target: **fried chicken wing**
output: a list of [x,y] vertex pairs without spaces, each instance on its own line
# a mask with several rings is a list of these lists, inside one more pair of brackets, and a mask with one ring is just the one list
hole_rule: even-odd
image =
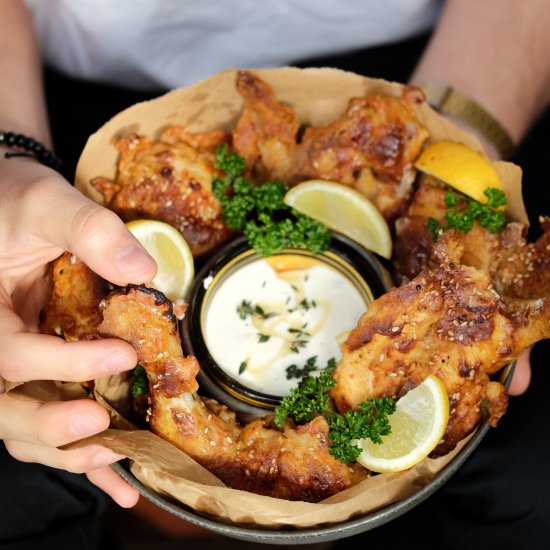
[[[531,299],[550,296],[550,218],[541,217],[540,222],[543,233],[535,243],[528,243],[525,236],[527,227],[517,222],[509,222],[499,233],[492,233],[475,222],[472,229],[467,233],[457,233],[456,238],[460,240],[463,251],[459,262],[479,269],[488,274],[497,291],[502,297],[524,299]],[[397,220],[393,259],[394,279],[398,284],[402,284],[417,276],[421,271],[434,267],[438,262],[434,254],[434,243],[427,224],[430,216],[442,222],[445,214],[445,188],[426,178],[419,186],[409,207],[407,214]]]
[[461,243],[451,231],[439,238],[435,252],[441,262],[437,268],[423,272],[410,282],[393,289],[371,304],[343,346],[343,357],[335,372],[336,384],[332,394],[339,410],[352,409],[366,398],[386,396],[399,397],[422,382],[430,374],[435,374],[445,383],[451,406],[449,422],[443,438],[431,455],[440,456],[452,450],[458,442],[473,431],[487,410],[489,423],[494,427],[507,408],[507,394],[503,385],[489,376],[511,362],[526,348],[541,339],[550,337],[550,298],[504,304],[493,288],[487,274],[475,268],[457,264],[463,252]]
[[118,172],[115,181],[100,177],[94,179],[91,184],[104,196],[107,206],[121,216],[124,221],[142,218],[156,219],[171,224],[183,234],[190,246],[194,256],[199,256],[213,249],[227,238],[230,232],[221,218],[221,206],[212,191],[212,181],[219,173],[214,166],[214,149],[228,138],[222,131],[201,135],[188,133],[184,128],[176,126],[166,130],[159,141],[153,141],[145,137],[132,134],[123,137],[115,144],[120,153]]
[[417,87],[406,87],[401,98],[394,98],[379,94],[372,94],[365,97],[352,99],[345,115],[325,128],[307,128],[301,142],[297,147],[294,162],[297,178],[302,180],[319,178],[336,181],[355,187],[373,201],[387,220],[393,220],[404,211],[410,196],[415,173],[413,163],[429,133],[417,120],[415,110],[425,97]]
[[180,341],[170,303],[161,293],[142,287],[129,287],[125,290],[113,292],[102,305],[103,319],[98,332],[103,336],[122,338],[134,346],[137,351],[139,362],[147,372],[150,385],[150,427],[153,432],[175,445],[215,474],[229,486],[279,498],[316,502],[342,490],[367,473],[359,465],[351,468],[337,461],[328,451],[328,426],[324,418],[318,417],[304,426],[296,427],[288,423],[283,431],[271,427],[269,418],[255,420],[244,426],[240,425],[232,411],[212,400],[200,398],[196,392],[198,387],[195,377],[200,368],[195,357],[183,357]]
[[98,307],[100,302],[113,288],[109,283],[97,275],[75,256],[69,253],[65,253],[52,263],[53,287],[48,306],[43,309],[40,325],[40,333],[60,336],[70,341],[96,339],[97,335],[97,328],[101,322],[102,317]]
[[386,218],[391,221],[403,213],[410,195],[414,174],[413,163],[429,133],[417,120],[416,109],[426,99],[419,88],[406,87],[400,99],[376,93],[351,100],[346,113],[328,127],[306,128],[299,138],[300,125],[295,113],[287,106],[280,105],[271,87],[251,72],[239,71],[237,79],[237,88],[244,100],[243,111],[233,133],[234,149],[245,158],[254,175],[258,175],[263,179],[277,179],[292,185],[308,179],[320,178],[339,182],[356,188],[374,202]]
[[237,75],[236,86],[244,101],[243,109],[235,127],[233,131],[233,148],[245,159],[248,169],[257,181],[278,180],[287,182],[292,174],[292,165],[297,136],[300,125],[298,118],[291,108],[280,104],[271,87],[266,83],[249,71],[239,71]]

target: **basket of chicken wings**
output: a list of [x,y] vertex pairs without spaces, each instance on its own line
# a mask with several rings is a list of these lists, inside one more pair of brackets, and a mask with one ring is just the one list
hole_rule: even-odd
[[116,337],[128,341],[137,350],[138,364],[133,372],[85,383],[82,389],[112,412],[112,428],[92,439],[127,457],[116,469],[150,499],[186,520],[229,535],[251,540],[309,542],[355,534],[385,522],[415,506],[448,479],[507,410],[507,387],[515,359],[530,345],[550,335],[550,220],[542,219],[543,234],[536,243],[526,242],[527,218],[521,196],[521,171],[516,165],[488,160],[478,141],[432,111],[420,89],[331,69],[227,70],[201,82],[121,112],[90,137],[77,167],[76,187],[135,227],[155,228],[168,225],[186,245],[186,286],[171,294],[160,279],[144,286],[116,287],[96,275],[77,258],[67,253],[52,264],[53,290],[40,330],[70,340]]

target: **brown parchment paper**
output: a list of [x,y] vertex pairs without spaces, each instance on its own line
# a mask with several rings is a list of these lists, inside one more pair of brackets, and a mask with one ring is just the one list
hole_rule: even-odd
[[225,523],[247,526],[263,527],[267,529],[291,528],[307,528],[338,523],[373,512],[408,497],[424,487],[447,465],[459,454],[470,438],[464,439],[452,453],[438,459],[425,459],[411,469],[399,473],[376,475],[317,504],[289,501],[254,494],[225,486],[223,482],[177,448],[147,430],[139,430],[119,414],[112,404],[124,407],[128,405],[129,382],[124,374],[97,380],[94,392],[96,399],[105,406],[111,414],[113,428],[65,447],[76,448],[91,444],[100,444],[128,457],[131,461],[131,472],[144,485],[169,501],[181,503],[210,518],[214,518]]
[[[413,494],[425,486],[463,450],[466,440],[447,456],[434,460],[427,458],[411,469],[401,473],[377,475],[320,503],[291,502],[228,488],[217,478],[178,449],[148,431],[138,430],[127,420],[129,408],[127,376],[121,375],[96,381],[94,396],[111,414],[112,428],[101,434],[76,443],[72,447],[98,443],[130,458],[132,472],[143,484],[171,502],[179,502],[208,517],[226,523],[273,529],[289,527],[304,528],[339,523],[384,508]],[[232,128],[242,108],[242,100],[235,88],[236,69],[230,69],[189,87],[176,90],[154,100],[137,104],[116,115],[89,138],[77,166],[75,184],[78,189],[96,202],[102,203],[102,197],[89,183],[96,176],[115,178],[118,156],[114,144],[118,138],[131,131],[156,139],[165,126],[181,124],[193,133]],[[329,68],[300,69],[288,67],[279,69],[259,69],[254,71],[273,87],[279,100],[292,106],[303,123],[316,126],[329,124],[344,113],[351,98],[377,91],[393,96],[401,96],[402,85]],[[426,104],[420,107],[420,118],[430,132],[430,142],[446,139],[462,143],[478,151],[483,151],[479,141],[441,117]],[[513,219],[528,224],[527,217],[521,194],[521,169],[508,162],[495,162],[494,166],[501,177],[508,200],[508,215]],[[33,383],[10,387],[13,397],[45,401],[70,398],[60,388],[59,383]]]

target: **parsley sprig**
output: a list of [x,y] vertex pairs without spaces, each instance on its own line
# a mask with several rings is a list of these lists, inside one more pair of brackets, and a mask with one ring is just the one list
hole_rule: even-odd
[[131,374],[130,380],[131,384],[131,393],[133,397],[138,397],[149,392],[149,387],[147,375],[145,369],[141,365],[137,364],[134,368]]
[[463,195],[450,190],[445,194],[445,204],[446,208],[445,217],[445,222],[441,223],[437,220],[431,217],[428,220],[428,227],[432,235],[434,242],[437,241],[437,237],[440,229],[444,231],[450,228],[454,228],[464,233],[470,232],[475,221],[482,227],[487,228],[493,233],[500,231],[504,226],[506,222],[505,211],[499,207],[506,206],[506,195],[502,190],[495,188],[488,188],[483,191],[487,198],[487,203],[481,203]]
[[213,183],[213,192],[222,205],[222,217],[231,230],[243,232],[251,246],[260,254],[268,256],[288,247],[305,248],[314,253],[320,253],[328,248],[330,241],[330,232],[324,225],[286,205],[283,200],[288,188],[282,182],[268,182],[261,184],[253,184],[243,176],[246,167],[244,158],[236,153],[230,153],[226,143],[216,150],[216,167],[225,173],[224,179],[215,179]]
[[320,372],[319,376],[315,377],[309,375],[305,376],[297,387],[292,389],[290,395],[282,399],[280,404],[275,410],[275,423],[282,428],[287,417],[293,417],[297,423],[308,422],[318,415],[324,415],[329,426],[329,452],[337,459],[345,464],[355,461],[361,453],[361,448],[351,442],[355,440],[369,438],[376,443],[381,443],[381,436],[388,435],[391,431],[388,416],[395,411],[395,403],[393,399],[386,397],[375,399],[368,399],[361,403],[356,410],[349,411],[342,415],[333,410],[330,406],[329,392],[334,386],[336,382],[331,373],[334,367],[334,362],[329,368]]

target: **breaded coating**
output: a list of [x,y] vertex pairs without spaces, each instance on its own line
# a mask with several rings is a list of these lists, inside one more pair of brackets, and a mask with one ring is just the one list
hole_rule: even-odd
[[375,93],[351,100],[345,114],[327,127],[306,128],[301,136],[299,120],[290,107],[280,104],[270,86],[250,71],[239,71],[237,78],[237,88],[244,100],[244,108],[233,132],[233,144],[236,151],[244,157],[253,176],[262,179],[276,179],[292,185],[310,179],[322,179],[334,181],[354,187],[374,202],[387,220],[391,222],[404,211],[410,196],[415,173],[413,165],[429,132],[418,122],[416,109],[425,99],[421,89],[411,86],[405,88],[402,97],[395,98]]
[[80,260],[70,253],[65,253],[52,263],[53,288],[49,303],[43,310],[41,319],[40,328],[41,333],[60,336],[69,341],[97,339],[97,328],[101,322],[102,317],[98,307],[103,298],[114,288],[109,283],[94,273]]
[[343,411],[355,408],[363,399],[385,396],[399,397],[422,382],[430,373],[438,376],[446,386],[451,408],[449,422],[444,436],[431,456],[440,456],[450,451],[477,427],[486,412],[490,424],[495,427],[507,408],[507,392],[500,382],[492,380],[489,376],[512,362],[525,349],[541,339],[550,337],[550,297],[529,301],[511,301],[505,304],[494,289],[486,273],[457,263],[464,252],[454,230],[439,237],[435,252],[440,266],[423,272],[410,282],[391,290],[371,304],[343,345],[343,357],[335,372],[336,385],[332,392],[338,408]]
[[[508,222],[501,232],[492,233],[475,222],[471,230],[467,233],[458,232],[454,237],[460,241],[463,252],[459,259],[460,263],[480,269],[488,274],[497,292],[502,298],[532,299],[550,296],[550,217],[541,217],[539,221],[543,233],[535,243],[528,243],[526,239],[526,227],[518,222]],[[422,271],[432,268],[437,265],[438,261],[434,254],[434,242],[428,227],[428,218],[431,217],[441,222],[445,215],[445,198],[446,189],[429,178],[425,178],[421,183],[415,193],[406,215],[397,220],[392,264],[396,283],[402,284],[414,278]]]
[[270,417],[254,420],[243,427],[237,420],[234,413],[214,401],[200,398],[196,392],[198,387],[195,377],[200,368],[195,357],[183,357],[181,345],[170,303],[162,294],[143,287],[129,287],[124,290],[112,292],[102,305],[103,321],[99,328],[101,336],[122,338],[136,348],[139,362],[147,372],[150,386],[149,429],[185,452],[231,487],[280,498],[315,502],[339,492],[368,473],[359,466],[348,467],[337,460],[328,451],[328,425],[323,417],[318,417],[303,426],[295,427],[288,422],[283,431],[272,427]]
[[224,132],[214,132],[202,135],[189,133],[184,128],[177,126],[166,129],[158,142],[135,134],[127,135],[119,139],[116,146],[120,153],[117,176],[114,181],[101,177],[94,178],[92,184],[104,197],[106,206],[116,212],[125,222],[140,218],[160,220],[169,223],[181,232],[190,246],[194,256],[199,256],[213,249],[228,238],[230,232],[221,218],[221,205],[212,192],[212,180],[221,174],[215,167],[214,149],[228,140]]

